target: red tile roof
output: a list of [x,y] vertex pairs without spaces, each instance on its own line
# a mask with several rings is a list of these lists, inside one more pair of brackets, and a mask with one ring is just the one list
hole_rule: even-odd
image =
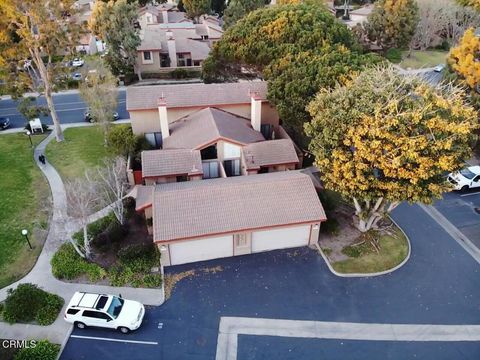
[[154,234],[154,241],[167,241],[224,234],[278,226],[320,222],[327,219],[324,210],[309,176],[296,171],[272,173],[226,178],[164,184],[156,186],[154,194],[154,216],[153,220]]
[[191,175],[196,174],[202,174],[202,164],[200,151],[187,149],[178,149],[174,150],[154,150],[144,151],[141,153],[142,163],[142,171],[143,177],[157,177],[162,176],[187,174]]
[[212,84],[189,84],[167,85],[143,86],[133,86],[127,88],[127,111],[138,110],[158,109],[158,98],[164,97],[168,108],[200,106],[205,107],[209,106],[250,103],[251,99],[251,93],[256,92],[261,98],[266,99],[267,87],[267,83],[263,81],[245,81],[247,82]]

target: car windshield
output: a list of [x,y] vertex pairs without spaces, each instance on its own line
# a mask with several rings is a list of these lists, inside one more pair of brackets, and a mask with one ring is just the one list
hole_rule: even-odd
[[107,311],[113,318],[117,318],[120,313],[124,303],[124,300],[115,296],[114,295],[111,303]]
[[460,174],[463,176],[468,179],[474,179],[472,178],[476,175],[467,168],[464,169],[460,170]]

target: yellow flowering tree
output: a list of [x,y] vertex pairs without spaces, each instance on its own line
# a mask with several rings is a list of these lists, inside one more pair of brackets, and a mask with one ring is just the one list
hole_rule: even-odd
[[470,27],[464,34],[457,47],[451,49],[449,56],[448,61],[454,71],[462,78],[469,87],[473,89],[480,85],[480,35],[476,35],[474,29]]
[[314,156],[326,188],[339,192],[344,197],[352,200],[355,207],[355,223],[360,231],[367,231],[376,225],[379,220],[394,209],[401,201],[429,203],[448,189],[443,173],[459,169],[471,153],[470,145],[476,125],[476,111],[463,101],[461,90],[449,84],[435,90],[417,78],[400,76],[390,67],[376,67],[365,71],[345,86],[338,86],[334,89],[320,91],[307,108],[314,120],[305,125],[306,132],[312,139],[309,147]]
[[461,5],[468,6],[475,8],[475,9],[480,11],[480,0],[457,0]]

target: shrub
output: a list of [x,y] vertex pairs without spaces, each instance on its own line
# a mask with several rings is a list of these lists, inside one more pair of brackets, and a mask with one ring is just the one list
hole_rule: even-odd
[[94,282],[104,278],[106,274],[105,270],[96,264],[87,262],[87,261],[79,256],[71,243],[64,243],[59,249],[52,258],[51,262],[53,275],[57,278],[71,280],[77,278],[82,275],[86,275],[90,281]]
[[400,63],[402,60],[402,54],[400,50],[395,48],[391,48],[393,49],[389,49],[386,54],[386,58],[391,62],[397,64],[395,63]]
[[54,322],[63,305],[63,299],[57,295],[48,293],[37,286],[29,283],[19,285],[15,290],[11,289],[8,290],[8,296],[5,302],[5,307],[3,315],[4,319],[9,323],[24,322],[30,322],[35,320],[41,325],[48,325]]
[[159,256],[159,252],[155,244],[152,243],[148,244],[141,244],[131,245],[124,248],[120,250],[117,254],[120,262],[123,266],[131,268],[134,272],[150,272],[151,268],[155,266],[158,266],[160,257]]
[[143,285],[144,287],[153,288],[157,288],[161,286],[162,284],[162,276],[159,274],[145,274],[143,278]]
[[188,71],[184,69],[178,68],[170,72],[170,76],[175,79],[185,79],[189,77]]
[[338,235],[340,226],[338,221],[337,219],[332,217],[328,217],[327,221],[323,222],[321,225],[320,229],[321,233],[324,233],[330,235]]
[[60,345],[50,343],[48,340],[42,340],[37,342],[35,347],[27,347],[20,349],[18,353],[15,355],[14,360],[55,360],[60,350]]
[[361,249],[357,246],[347,246],[342,249],[342,253],[347,256],[349,257],[356,258],[361,256]]
[[87,226],[87,230],[89,237],[93,239],[108,228],[112,223],[116,223],[118,224],[117,220],[112,211],[108,215],[95,221],[91,223]]

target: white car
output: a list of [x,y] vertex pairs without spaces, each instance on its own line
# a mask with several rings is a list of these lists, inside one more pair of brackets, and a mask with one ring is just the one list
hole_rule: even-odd
[[84,60],[78,58],[74,58],[76,59],[73,59],[72,64],[73,67],[80,67],[84,65]]
[[433,70],[435,72],[442,72],[445,68],[446,67],[445,64],[440,64],[436,66],[435,66]]
[[472,188],[480,188],[480,166],[473,166],[464,168],[456,172],[448,174],[448,181],[453,185],[455,190],[467,191]]
[[116,329],[126,334],[131,331],[139,328],[142,323],[145,312],[145,308],[141,303],[112,295],[88,293],[84,292],[76,292],[73,296],[68,305],[63,318],[68,322],[72,323],[78,328],[83,329],[89,326]]

